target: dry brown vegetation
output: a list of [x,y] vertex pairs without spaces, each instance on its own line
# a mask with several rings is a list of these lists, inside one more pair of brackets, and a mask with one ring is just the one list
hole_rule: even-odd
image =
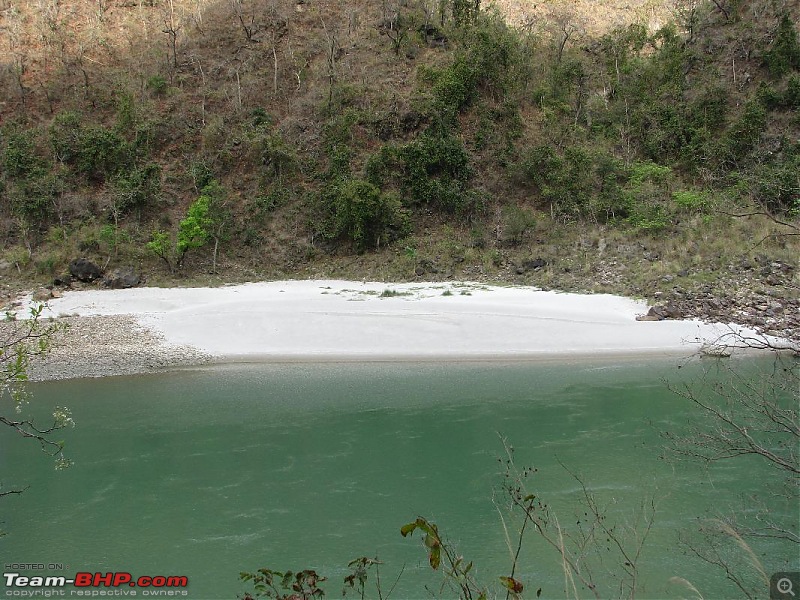
[[[514,72],[499,74],[511,84],[480,83],[476,98],[459,109],[452,134],[467,154],[471,171],[468,191],[480,197],[480,210],[461,216],[406,202],[412,229],[390,243],[380,237],[365,253],[325,234],[320,202],[336,163],[336,146],[347,147],[347,168],[354,178],[363,178],[369,159],[385,148],[402,148],[418,140],[430,125],[431,73],[446,73],[470,42],[468,34],[441,20],[435,1],[368,0],[99,0],[80,2],[61,0],[0,0],[0,146],[21,130],[34,146],[32,153],[53,161],[45,174],[63,186],[52,194],[46,220],[24,219],[11,206],[27,187],[8,174],[0,208],[1,278],[12,287],[49,280],[80,254],[106,265],[133,263],[154,283],[174,281],[145,246],[155,228],[174,232],[209,175],[224,185],[226,224],[219,257],[223,275],[213,272],[210,253],[190,253],[181,276],[205,283],[264,277],[445,278],[487,279],[650,296],[721,281],[730,265],[759,254],[794,265],[798,252],[795,231],[767,216],[739,218],[720,213],[759,212],[755,187],[738,187],[712,168],[686,169],[674,158],[656,156],[657,163],[671,166],[674,178],[647,202],[668,205],[672,191],[709,190],[714,212],[671,209],[665,228],[644,215],[636,224],[605,209],[576,218],[546,196],[523,167],[529,150],[546,145],[562,160],[573,149],[608,158],[626,182],[632,168],[649,160],[642,148],[648,137],[631,126],[629,111],[644,97],[622,87],[624,75],[607,65],[602,35],[618,32],[621,25],[639,24],[650,37],[640,50],[642,61],[664,47],[654,33],[670,19],[681,18],[680,35],[687,47],[684,66],[686,85],[679,104],[701,102],[710,88],[725,96],[728,124],[740,119],[762,80],[783,94],[787,84],[770,77],[762,58],[775,33],[777,18],[791,3],[772,0],[738,2],[740,14],[726,15],[712,4],[651,0],[590,2],[499,0],[495,6],[517,30]],[[133,172],[157,168],[158,196],[132,211],[121,204],[127,173],[78,172],[66,157],[54,156],[48,138],[65,114],[77,114],[81,128],[101,127],[131,145],[143,139],[146,152],[133,158]],[[782,109],[770,112],[757,149],[780,154],[781,140],[798,126],[793,112]],[[381,191],[404,194],[402,178],[394,173]],[[523,266],[539,256],[547,260],[544,269]],[[796,281],[780,295],[796,296]],[[486,31],[499,35],[503,28],[488,24]],[[695,29],[686,28],[691,13]]]

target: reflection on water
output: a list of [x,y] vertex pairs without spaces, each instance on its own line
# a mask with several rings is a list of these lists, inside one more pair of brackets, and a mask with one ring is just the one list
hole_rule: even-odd
[[[36,411],[58,404],[71,406],[78,427],[66,435],[74,467],[61,473],[30,444],[2,432],[3,485],[31,485],[25,495],[3,498],[3,528],[10,534],[0,540],[4,560],[65,563],[67,571],[130,571],[135,575],[188,574],[192,598],[232,598],[243,589],[236,579],[240,570],[314,568],[330,577],[327,597],[337,597],[347,561],[362,555],[381,557],[384,582],[404,568],[394,598],[428,597],[424,584],[438,590],[439,578],[430,574],[419,539],[401,539],[398,527],[421,514],[436,522],[488,583],[507,573],[510,555],[491,495],[498,479],[499,432],[515,446],[517,463],[539,468],[532,488],[555,509],[564,523],[571,521],[581,489],[558,462],[577,472],[609,507],[609,518],[625,523],[644,499],[657,499],[655,524],[642,558],[643,587],[639,597],[682,597],[686,592],[667,583],[677,575],[691,581],[707,598],[735,594],[721,574],[698,562],[679,545],[678,532],[696,527],[698,519],[739,504],[742,493],[762,489],[769,474],[744,461],[711,471],[661,460],[661,431],[681,429],[695,414],[684,400],[667,391],[663,379],[689,381],[700,372],[697,363],[678,370],[673,362],[590,363],[297,364],[225,366],[153,376],[39,384],[34,387]],[[556,554],[531,537],[518,572],[528,586],[543,589],[543,597],[563,597],[563,574]],[[763,557],[766,563],[787,566],[774,557]]]

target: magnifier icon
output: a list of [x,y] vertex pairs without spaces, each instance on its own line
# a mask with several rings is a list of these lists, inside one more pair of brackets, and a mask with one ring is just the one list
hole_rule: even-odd
[[782,594],[788,594],[794,598],[795,594],[793,590],[793,585],[792,581],[788,578],[784,577],[777,581],[776,586],[777,590]]

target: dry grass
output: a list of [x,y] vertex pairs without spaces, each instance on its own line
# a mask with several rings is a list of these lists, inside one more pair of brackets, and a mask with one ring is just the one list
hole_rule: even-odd
[[666,0],[494,0],[493,4],[502,12],[511,23],[546,30],[554,24],[570,21],[576,25],[581,33],[595,36],[604,34],[617,27],[633,23],[642,23],[655,30],[664,25],[671,16],[674,2]]

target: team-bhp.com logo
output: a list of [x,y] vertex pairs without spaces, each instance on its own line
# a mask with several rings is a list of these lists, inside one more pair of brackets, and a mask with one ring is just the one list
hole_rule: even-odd
[[[122,595],[137,596],[136,592],[127,588],[141,588],[141,596],[185,596],[189,594],[185,589],[188,585],[188,576],[142,576],[135,578],[129,572],[114,572],[102,573],[78,572],[71,579],[64,576],[30,576],[17,573],[4,573],[6,596],[33,597],[46,595],[42,593],[45,589],[55,592],[58,596],[63,595],[65,587],[81,588],[70,590],[69,596],[118,596]],[[99,588],[116,588],[116,593]],[[30,593],[37,589],[40,593]],[[130,593],[118,593],[123,590]],[[59,589],[62,594],[58,594]]]

